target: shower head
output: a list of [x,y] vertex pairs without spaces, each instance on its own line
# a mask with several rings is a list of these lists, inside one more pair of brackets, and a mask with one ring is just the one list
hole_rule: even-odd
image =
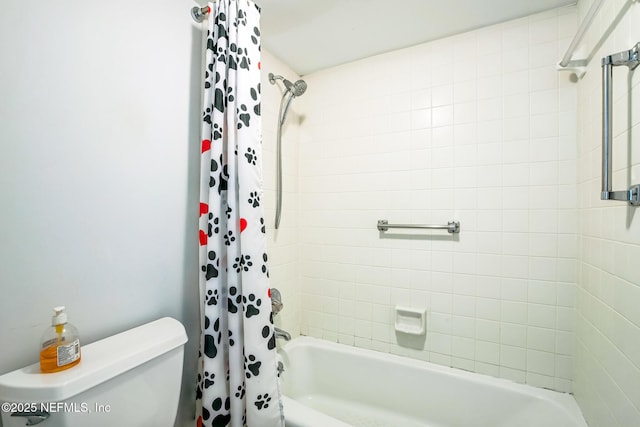
[[299,80],[294,83],[292,83],[285,79],[283,81],[285,86],[289,92],[290,91],[295,97],[300,96],[306,92],[307,86],[306,82],[303,80]]
[[282,80],[285,87],[287,91],[291,93],[294,96],[300,96],[306,92],[307,86],[306,82],[303,80],[299,80],[293,83],[282,76],[278,75],[274,75],[273,73],[269,73],[268,77],[271,84],[275,84],[276,80]]

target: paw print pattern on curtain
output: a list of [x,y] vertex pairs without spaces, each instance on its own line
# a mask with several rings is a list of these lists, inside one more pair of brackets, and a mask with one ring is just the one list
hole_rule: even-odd
[[276,366],[274,329],[272,324],[263,207],[260,202],[262,194],[260,92],[260,8],[249,0],[218,0],[209,4],[211,12],[208,17],[205,59],[205,78],[201,127],[200,254],[201,335],[199,372],[197,386],[197,426],[223,427],[284,427],[284,422]]

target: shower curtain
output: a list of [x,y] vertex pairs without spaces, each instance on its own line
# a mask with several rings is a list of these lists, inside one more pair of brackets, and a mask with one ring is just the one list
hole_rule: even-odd
[[206,40],[205,76],[201,133],[200,256],[201,334],[199,371],[197,389],[197,426],[268,427],[283,427],[284,423],[276,366],[274,329],[272,325],[262,195],[260,94],[260,8],[250,0],[218,0],[209,4],[208,29]]

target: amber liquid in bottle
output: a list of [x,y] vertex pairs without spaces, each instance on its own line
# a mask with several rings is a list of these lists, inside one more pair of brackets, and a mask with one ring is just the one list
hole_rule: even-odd
[[81,357],[81,353],[78,358],[78,359],[62,366],[58,366],[58,346],[72,344],[62,339],[62,334],[64,330],[64,325],[57,325],[55,326],[58,337],[56,342],[41,350],[40,355],[40,369],[42,373],[52,373],[62,371],[70,368],[80,363]]

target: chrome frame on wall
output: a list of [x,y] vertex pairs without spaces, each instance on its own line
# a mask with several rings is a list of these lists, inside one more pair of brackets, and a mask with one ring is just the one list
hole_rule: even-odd
[[602,180],[601,200],[606,200],[627,201],[632,205],[640,205],[640,185],[636,184],[631,186],[627,191],[612,191],[612,138],[613,134],[612,125],[613,120],[612,116],[613,96],[613,67],[626,65],[630,70],[634,70],[640,63],[640,41],[632,49],[611,55],[605,56],[602,60],[602,88],[603,109]]
[[378,231],[387,231],[390,229],[445,229],[452,234],[460,232],[460,222],[454,221],[449,222],[445,225],[425,224],[389,224],[387,220],[378,220],[377,227]]

